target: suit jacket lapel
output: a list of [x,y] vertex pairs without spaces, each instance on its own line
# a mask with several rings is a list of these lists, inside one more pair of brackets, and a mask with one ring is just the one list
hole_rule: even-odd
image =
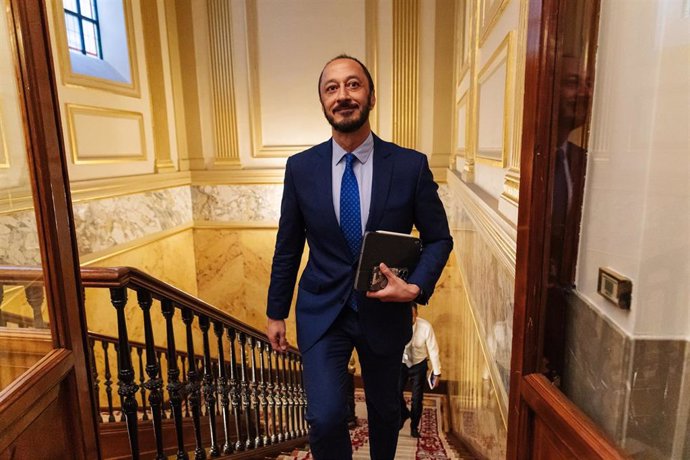
[[370,231],[376,230],[385,210],[385,206],[390,188],[393,171],[393,163],[392,153],[378,137],[374,135],[374,139],[372,191],[370,209],[366,229]]

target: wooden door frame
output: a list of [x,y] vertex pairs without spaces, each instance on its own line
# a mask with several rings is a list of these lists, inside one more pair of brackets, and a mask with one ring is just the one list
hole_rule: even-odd
[[[557,109],[557,57],[559,38],[559,5],[565,0],[530,0],[526,52],[524,107],[520,173],[520,204],[518,214],[515,290],[507,448],[507,459],[525,459],[540,454],[538,447],[534,448],[533,429],[536,420],[549,427],[567,448],[562,458],[586,458],[617,459],[626,457],[591,420],[540,373],[543,369],[542,350],[544,339],[545,307],[549,267],[552,185],[554,156],[556,148],[554,114]],[[598,19],[598,7],[595,13]]]
[[49,23],[44,0],[4,0],[8,12],[10,39],[15,56],[32,188],[43,265],[44,279],[54,350],[2,392],[0,399],[0,452],[12,446],[30,424],[42,414],[43,410],[59,398],[71,411],[66,418],[73,452],[68,453],[75,458],[91,459],[99,457],[95,400],[89,365],[86,321],[79,269],[79,261],[57,91],[50,44]]

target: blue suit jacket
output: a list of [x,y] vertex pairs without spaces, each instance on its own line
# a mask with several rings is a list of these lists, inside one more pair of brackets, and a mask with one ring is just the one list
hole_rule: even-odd
[[[353,288],[357,261],[351,254],[336,217],[333,205],[332,180],[332,139],[288,158],[286,167],[281,212],[268,295],[267,316],[276,320],[288,317],[305,240],[309,243],[309,259],[299,282],[296,312],[298,346],[302,352],[307,351],[323,334],[338,316]],[[374,135],[372,194],[366,231],[384,230],[410,234],[414,225],[419,231],[423,247],[420,262],[407,281],[421,287],[423,293],[422,304],[427,302],[444,267],[452,247],[446,214],[437,192],[438,186],[434,181],[425,155],[384,141]],[[411,337],[411,312],[408,303],[384,303],[355,293],[358,297],[360,323],[372,349],[385,353],[401,350]]]

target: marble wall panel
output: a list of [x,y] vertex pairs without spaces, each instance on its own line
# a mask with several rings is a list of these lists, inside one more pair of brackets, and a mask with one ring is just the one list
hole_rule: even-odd
[[192,223],[192,209],[190,188],[186,186],[76,203],[73,206],[79,254],[83,256],[98,251],[103,251],[128,242],[185,224]]
[[619,443],[623,438],[625,423],[625,407],[628,394],[628,383],[630,364],[632,356],[632,343],[626,335],[603,317],[599,315],[577,295],[573,295],[568,298],[566,318],[566,327],[565,366],[561,388],[564,393],[615,440]]
[[460,199],[454,197],[449,212],[460,272],[465,276],[466,287],[474,314],[478,323],[479,331],[492,358],[494,367],[499,375],[503,393],[508,395],[512,340],[513,300],[515,278],[495,256],[491,244],[477,228],[472,216]]
[[[210,228],[194,230],[194,239],[197,275],[198,296],[241,321],[262,331],[266,329],[266,302],[277,229],[233,229]],[[293,308],[289,317],[286,321],[288,342],[296,346],[296,341],[293,298]],[[306,260],[306,248],[303,264]]]
[[565,368],[561,390],[617,443],[636,459],[656,459],[688,458],[684,451],[689,443],[690,396],[690,345],[685,340],[654,340],[628,337],[587,302],[575,293],[568,298]]
[[282,184],[252,184],[248,185],[213,185],[191,186],[194,221],[229,222],[270,222],[277,223],[280,215],[280,205],[282,193]]
[[680,395],[684,372],[686,380],[690,375],[690,370],[687,366],[686,357],[687,342],[672,340],[636,340],[634,346],[634,355],[632,363],[631,388],[627,420],[626,443],[635,445],[642,444],[650,455],[659,453],[664,458],[673,458],[674,448],[677,443],[682,445],[686,440],[677,437],[676,433],[679,423],[682,432],[683,425],[687,425],[688,409],[686,404],[680,405]]
[[37,231],[35,214],[33,210],[26,210],[12,213],[0,214],[0,265],[36,266],[41,264],[40,250]]

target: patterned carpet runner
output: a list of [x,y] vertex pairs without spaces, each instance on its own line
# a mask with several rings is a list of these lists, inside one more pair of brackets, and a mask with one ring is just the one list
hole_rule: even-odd
[[[451,448],[441,430],[441,399],[436,397],[427,397],[424,401],[423,411],[419,429],[421,437],[417,439],[410,436],[410,423],[409,418],[400,432],[395,460],[435,460],[456,459],[460,460],[474,458],[460,455]],[[353,459],[360,460],[366,460],[370,458],[369,451],[369,444],[366,406],[362,390],[358,389],[356,393],[356,404],[357,426],[349,430],[353,448]],[[281,460],[296,459],[313,460],[313,458],[308,450],[297,450],[288,455],[277,457]]]

